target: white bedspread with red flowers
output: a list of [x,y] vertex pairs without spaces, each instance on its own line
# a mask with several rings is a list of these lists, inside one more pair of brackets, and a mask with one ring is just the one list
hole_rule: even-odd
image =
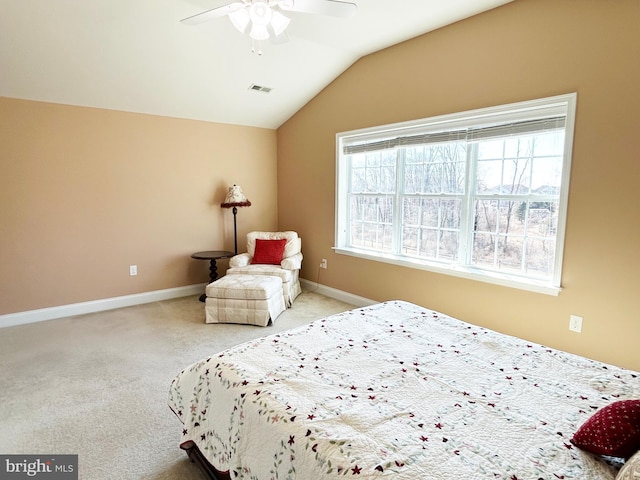
[[640,376],[635,372],[596,362],[481,328],[407,302],[391,301],[327,317],[308,325],[239,345],[189,366],[174,379],[170,387],[169,405],[183,423],[181,443],[194,442],[216,470],[230,472],[231,478],[264,480],[277,479],[319,480],[341,478],[391,478],[395,480],[524,479],[614,480],[617,467],[573,446],[569,441],[579,426],[599,408],[619,399],[640,398]]

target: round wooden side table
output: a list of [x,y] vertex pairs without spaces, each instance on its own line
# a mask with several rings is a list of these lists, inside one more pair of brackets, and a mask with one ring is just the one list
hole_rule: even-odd
[[[235,254],[234,252],[226,251],[200,251],[202,252],[197,252],[191,255],[191,258],[202,260],[209,260],[210,262],[209,273],[210,283],[214,282],[218,278],[217,265],[217,260],[229,258],[233,257]],[[206,299],[206,293],[203,293],[199,299],[203,303]]]

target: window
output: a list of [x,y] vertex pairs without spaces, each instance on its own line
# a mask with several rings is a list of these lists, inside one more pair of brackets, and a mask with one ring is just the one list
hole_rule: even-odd
[[562,259],[576,94],[555,97],[337,134],[336,252],[557,295],[560,289]]

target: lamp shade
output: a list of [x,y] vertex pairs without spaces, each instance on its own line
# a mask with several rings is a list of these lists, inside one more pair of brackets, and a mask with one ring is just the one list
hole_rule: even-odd
[[224,201],[221,205],[222,208],[243,207],[251,206],[251,202],[247,199],[242,190],[240,186],[235,184],[229,188],[228,192]]
[[245,32],[251,20],[248,10],[245,8],[240,8],[240,9],[233,11],[228,15],[232,24],[242,33],[246,33]]
[[290,23],[290,19],[281,13],[274,10],[272,13],[271,25],[273,29],[276,36],[278,36],[282,34]]
[[269,32],[267,26],[258,24],[253,22],[251,30],[249,34],[252,39],[260,41],[269,39]]

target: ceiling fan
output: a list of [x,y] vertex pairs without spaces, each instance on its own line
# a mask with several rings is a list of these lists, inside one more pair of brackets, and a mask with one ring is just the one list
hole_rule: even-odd
[[318,14],[339,17],[349,17],[355,15],[358,6],[354,3],[336,0],[239,0],[183,19],[182,24],[193,25],[202,23],[218,17],[228,16],[233,25],[242,33],[248,33],[251,38],[258,41],[267,40],[272,36],[276,38],[282,35],[290,22],[289,18],[280,11]]

